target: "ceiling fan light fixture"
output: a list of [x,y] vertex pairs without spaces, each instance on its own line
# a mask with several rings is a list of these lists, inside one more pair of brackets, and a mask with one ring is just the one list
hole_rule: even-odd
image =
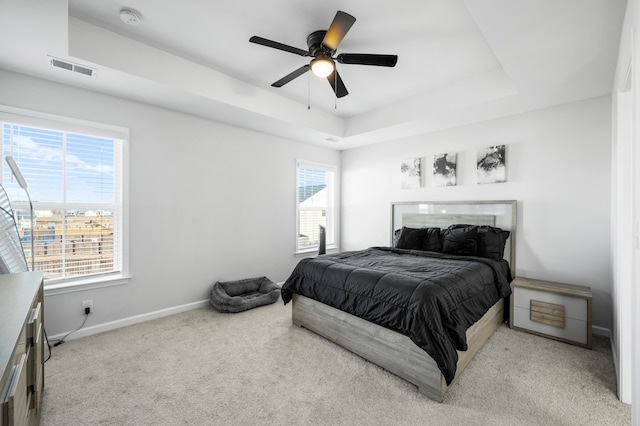
[[332,59],[325,57],[317,57],[311,61],[310,66],[313,73],[320,78],[324,78],[332,74],[335,68],[335,65]]

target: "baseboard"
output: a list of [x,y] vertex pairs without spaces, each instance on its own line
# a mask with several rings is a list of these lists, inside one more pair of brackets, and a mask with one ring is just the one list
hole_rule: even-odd
[[592,326],[592,334],[595,335],[603,336],[609,338],[610,341],[611,339],[611,330],[608,328],[597,326]]
[[614,342],[613,339],[610,339],[611,349],[612,360],[616,379],[616,394],[617,398],[621,400],[621,394],[620,373],[619,361],[618,357],[619,355]]
[[[209,299],[199,301],[164,309],[143,314],[121,319],[80,329],[67,337],[65,341],[73,340],[136,324],[152,320],[206,306],[210,304]],[[54,341],[62,339],[68,332],[50,336],[49,340]]]
[[613,365],[616,379],[616,394],[617,398],[621,400],[621,392],[619,380],[620,376],[619,364],[618,353],[615,346],[615,342],[613,340],[613,335],[609,328],[600,327],[596,326],[592,326],[592,334],[606,337],[609,339]]

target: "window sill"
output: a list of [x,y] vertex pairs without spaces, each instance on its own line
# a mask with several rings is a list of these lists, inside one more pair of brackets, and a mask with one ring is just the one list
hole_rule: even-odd
[[45,296],[49,296],[68,293],[84,291],[100,288],[127,284],[131,277],[129,276],[118,274],[119,275],[104,276],[81,279],[62,281],[56,281],[47,285],[47,281],[45,279],[44,290]]
[[[318,248],[315,248],[311,249],[301,250],[294,253],[295,257],[309,257],[313,255],[317,255],[318,251]],[[336,246],[331,245],[333,246],[329,246],[325,249],[327,254],[331,253],[335,253],[339,252],[339,248]]]

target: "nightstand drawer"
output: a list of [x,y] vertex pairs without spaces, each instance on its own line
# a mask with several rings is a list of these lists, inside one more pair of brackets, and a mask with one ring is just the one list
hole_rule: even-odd
[[576,342],[586,345],[588,343],[587,328],[587,322],[565,317],[564,320],[564,327],[561,328],[547,323],[531,320],[531,310],[518,307],[514,307],[513,316],[513,326],[537,332],[542,334]]
[[531,310],[531,305],[533,301],[542,302],[554,305],[563,306],[565,311],[564,316],[570,318],[587,322],[587,300],[566,295],[553,293],[525,288],[514,287],[514,306],[525,309]]
[[510,323],[511,328],[536,334],[591,349],[591,300],[591,291],[589,287],[522,278],[516,278],[511,284],[512,289]]

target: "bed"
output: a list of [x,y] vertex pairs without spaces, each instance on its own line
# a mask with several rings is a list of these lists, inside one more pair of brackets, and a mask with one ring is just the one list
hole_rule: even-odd
[[482,201],[478,202],[441,202],[393,203],[391,210],[391,227],[389,247],[371,247],[367,249],[326,255],[301,260],[281,289],[284,303],[292,302],[292,320],[295,325],[306,328],[342,346],[416,385],[420,392],[437,401],[442,402],[446,391],[505,318],[504,300],[510,293],[509,283],[515,271],[516,201]]

